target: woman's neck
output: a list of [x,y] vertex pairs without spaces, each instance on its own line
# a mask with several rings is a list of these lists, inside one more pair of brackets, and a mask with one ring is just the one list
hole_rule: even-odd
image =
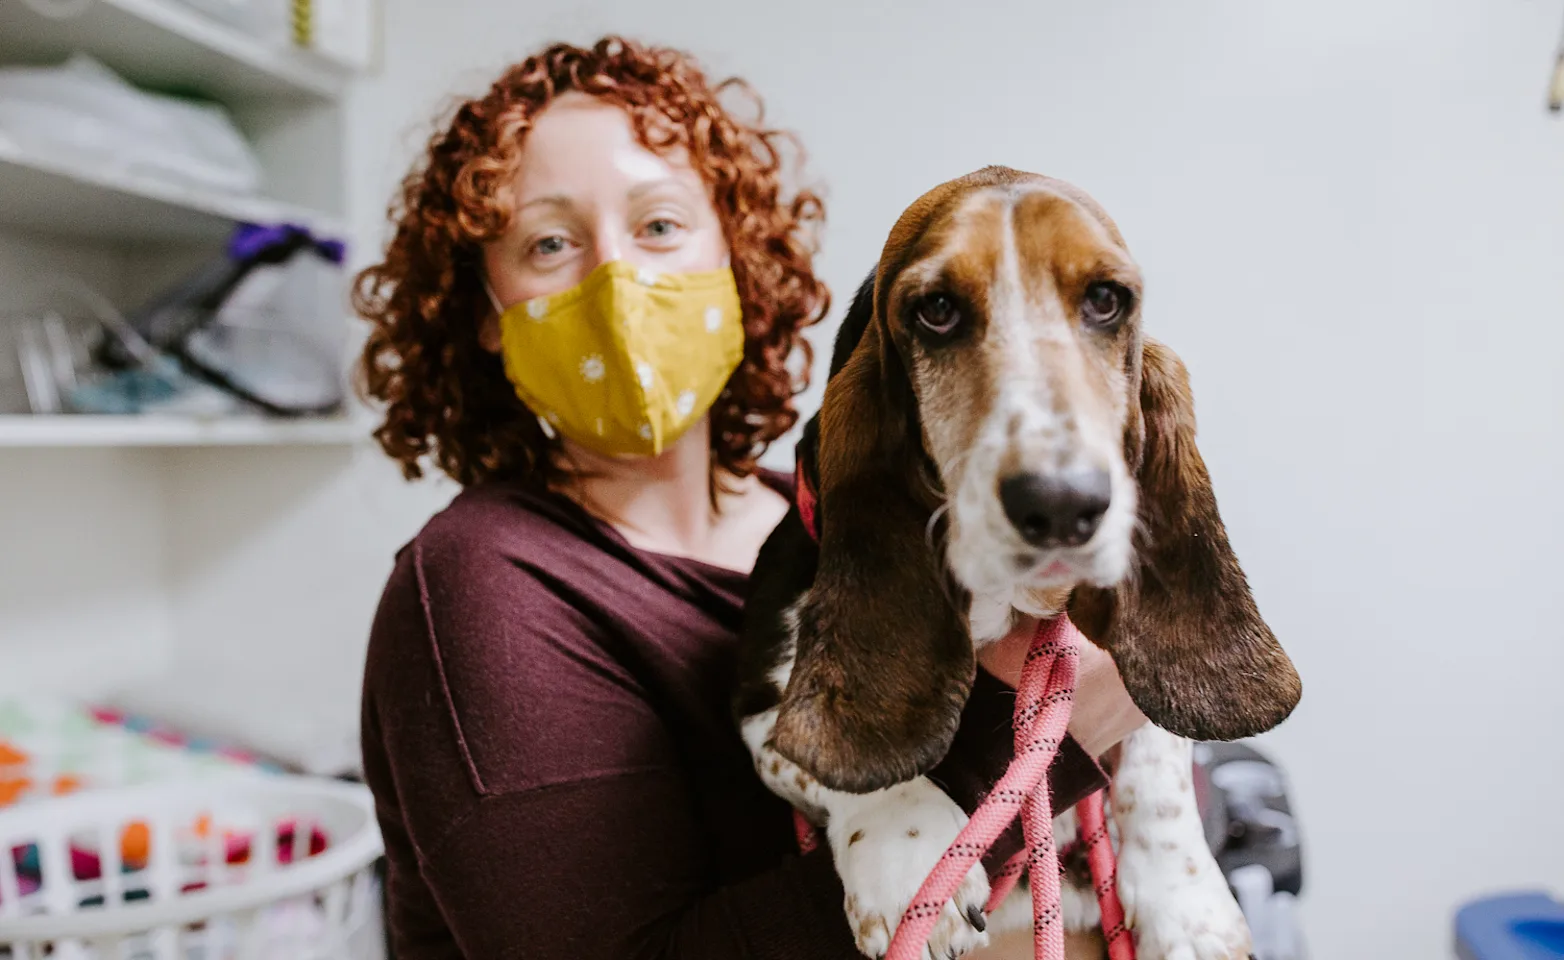
[[657,456],[630,459],[604,456],[567,444],[568,465],[576,476],[564,484],[563,490],[626,536],[635,545],[660,552],[699,555],[708,547],[718,518],[711,496],[712,464],[708,421],[704,420],[690,427],[672,446]]

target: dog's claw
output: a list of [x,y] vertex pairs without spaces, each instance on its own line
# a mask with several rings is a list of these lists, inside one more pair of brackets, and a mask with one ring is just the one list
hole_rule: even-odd
[[966,914],[968,920],[971,926],[980,933],[986,931],[987,921],[982,908],[974,904],[967,909]]

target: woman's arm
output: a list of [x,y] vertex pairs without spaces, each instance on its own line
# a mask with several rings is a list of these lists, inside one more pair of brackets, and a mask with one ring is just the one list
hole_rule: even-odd
[[[856,958],[843,913],[841,888],[826,852],[794,858],[741,882],[720,886],[704,854],[711,845],[677,745],[643,689],[607,652],[582,614],[514,566],[424,555],[416,541],[401,557],[376,618],[366,672],[364,739],[366,777],[374,791],[387,844],[391,925],[399,958],[578,960],[582,958]],[[777,821],[781,837],[789,836],[785,812]]]

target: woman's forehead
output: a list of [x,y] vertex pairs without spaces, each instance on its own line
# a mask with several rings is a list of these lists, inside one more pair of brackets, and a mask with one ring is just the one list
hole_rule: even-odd
[[687,151],[678,146],[661,153],[649,149],[638,140],[630,116],[618,106],[575,91],[561,96],[538,114],[524,141],[517,173],[517,202],[520,207],[543,200],[577,200],[606,195],[627,197],[660,183],[704,192],[702,181],[689,162]]

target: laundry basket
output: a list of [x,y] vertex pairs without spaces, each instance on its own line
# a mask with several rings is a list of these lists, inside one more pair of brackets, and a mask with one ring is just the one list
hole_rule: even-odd
[[377,960],[383,956],[379,898],[372,865],[383,850],[367,791],[354,785],[318,779],[245,773],[218,778],[89,791],[0,811],[0,958],[11,960]]

